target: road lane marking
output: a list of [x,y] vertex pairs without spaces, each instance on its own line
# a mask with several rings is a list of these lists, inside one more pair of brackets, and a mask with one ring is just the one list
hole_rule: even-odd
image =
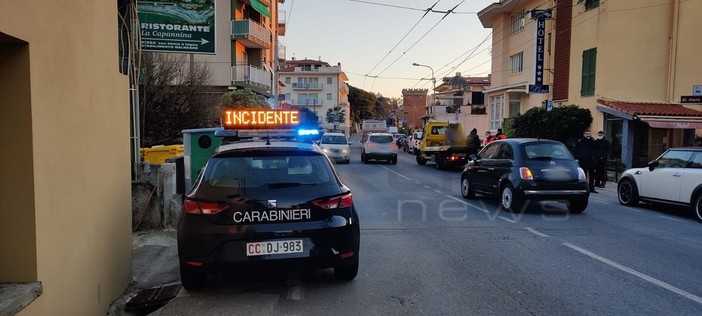
[[517,221],[507,218],[503,216],[498,216],[498,218],[511,223],[517,223]]
[[543,237],[550,237],[549,235],[545,234],[534,229],[529,227],[526,227],[525,229],[534,234]]
[[454,200],[458,202],[474,208],[484,212],[484,213],[488,214],[491,212],[487,210],[476,206],[472,204],[449,195],[445,195],[446,197]]
[[417,183],[419,183],[417,181],[403,175],[388,168],[384,166],[380,166],[390,172],[395,174],[409,181],[413,181]]
[[672,285],[620,264],[605,258],[569,243],[564,243],[562,244],[572,249],[610,266],[635,276],[667,290],[689,299],[702,305],[702,298],[678,288]]
[[442,194],[442,192],[438,190],[432,190],[435,192],[439,194]]
[[431,187],[426,185],[423,185],[424,188],[431,189]]
[[677,218],[672,217],[663,215],[658,215],[658,217],[659,217],[675,221],[682,222],[686,222]]

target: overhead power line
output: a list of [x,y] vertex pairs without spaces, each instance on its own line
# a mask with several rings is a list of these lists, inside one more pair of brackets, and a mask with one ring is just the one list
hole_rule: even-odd
[[[374,76],[379,76],[392,66],[408,52],[413,48],[423,39],[435,28],[450,14],[446,13],[439,21],[426,32],[416,41],[406,50],[399,56],[389,65],[380,72]],[[465,0],[462,0],[459,4],[455,5],[450,11],[454,10],[455,9],[462,4]]]
[[424,11],[428,12],[445,14],[447,13],[452,14],[477,14],[478,12],[457,11],[451,10],[446,11],[444,10],[436,10],[432,8],[430,9],[425,9],[409,7],[382,3],[360,0],[348,0],[348,1],[361,3],[379,6],[382,6],[403,9],[417,11]]

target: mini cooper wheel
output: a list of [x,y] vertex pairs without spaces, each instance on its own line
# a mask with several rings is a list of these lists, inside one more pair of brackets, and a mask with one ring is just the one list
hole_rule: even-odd
[[692,206],[693,211],[697,219],[702,222],[702,193],[700,193],[695,197],[694,202]]
[[461,193],[464,198],[469,199],[474,199],[475,197],[475,193],[470,182],[468,178],[463,178],[461,181]]
[[632,180],[628,179],[623,179],[619,182],[617,190],[619,202],[624,205],[631,206],[636,206],[638,203],[638,198],[639,200],[637,189],[635,185]]

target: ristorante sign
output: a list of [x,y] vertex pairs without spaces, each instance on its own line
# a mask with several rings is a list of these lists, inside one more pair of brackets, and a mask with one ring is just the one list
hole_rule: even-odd
[[137,1],[137,7],[141,39],[141,50],[152,51],[209,54],[215,54],[215,1],[209,0],[152,0],[148,1]]

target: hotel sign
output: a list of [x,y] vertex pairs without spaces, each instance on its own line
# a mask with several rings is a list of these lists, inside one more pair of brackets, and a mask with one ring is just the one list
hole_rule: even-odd
[[551,10],[531,10],[531,19],[536,19],[536,33],[535,58],[535,68],[534,84],[528,86],[528,93],[549,93],[549,86],[543,84],[544,70],[545,72],[544,65],[545,36],[545,20],[553,18]]

